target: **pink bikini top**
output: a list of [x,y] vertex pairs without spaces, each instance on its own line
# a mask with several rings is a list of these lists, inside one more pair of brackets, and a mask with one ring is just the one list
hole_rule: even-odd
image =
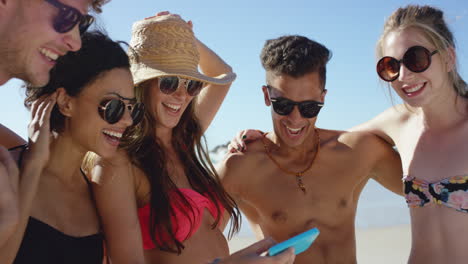
[[404,190],[407,203],[409,207],[422,207],[431,204],[441,204],[454,209],[458,211],[468,213],[468,175],[462,176],[454,176],[443,179],[437,182],[430,183],[426,181],[410,176],[404,176]]
[[[216,206],[210,199],[194,190],[185,188],[177,189],[181,192],[190,204],[192,208],[184,208],[184,213],[179,206],[174,206],[174,203],[172,203],[175,215],[171,216],[171,220],[176,238],[179,242],[183,242],[189,238],[197,231],[201,224],[203,217],[203,212],[206,207],[215,220],[218,216]],[[144,249],[154,249],[156,246],[150,236],[150,205],[149,203],[138,209],[138,214],[142,235]],[[171,192],[170,197],[172,199],[180,199],[176,192]],[[221,216],[224,212],[224,207],[218,202],[221,212]],[[157,242],[166,240],[164,238],[156,237]]]

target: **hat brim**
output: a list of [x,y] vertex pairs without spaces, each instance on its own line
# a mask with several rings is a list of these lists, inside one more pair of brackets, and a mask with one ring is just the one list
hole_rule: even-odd
[[132,66],[132,71],[135,85],[138,85],[145,81],[160,77],[171,76],[179,76],[183,78],[191,79],[201,81],[208,84],[220,85],[224,85],[232,83],[236,78],[236,74],[232,72],[214,77],[207,76],[197,71],[183,70],[168,70],[164,71],[145,66],[139,65],[137,67],[135,64],[133,68]]

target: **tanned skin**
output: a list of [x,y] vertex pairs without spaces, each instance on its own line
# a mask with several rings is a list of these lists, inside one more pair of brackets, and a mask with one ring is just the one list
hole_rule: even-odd
[[[257,140],[250,144],[246,152],[230,154],[221,166],[219,172],[225,187],[234,198],[243,212],[247,217],[259,239],[265,236],[270,236],[277,241],[282,241],[316,226],[320,231],[320,235],[308,250],[296,257],[296,264],[315,263],[356,263],[355,218],[358,201],[362,190],[371,177],[393,192],[402,195],[403,190],[400,158],[391,146],[376,136],[366,132],[351,132],[320,129],[315,129],[316,118],[308,119],[303,118],[296,107],[289,116],[281,116],[272,111],[274,131],[266,134],[261,140]],[[271,75],[267,79],[272,90],[263,89],[267,106],[270,104],[269,97],[283,97],[296,101],[310,100],[323,101],[326,92],[320,87],[317,73],[311,73],[297,79],[286,75]],[[315,155],[317,155],[310,169],[303,174],[303,181],[306,190],[305,194],[299,187],[295,175],[286,173],[275,164],[266,153],[265,144],[273,157],[282,168],[295,172],[300,172],[307,168]],[[287,128],[302,129],[297,135],[289,133]],[[318,138],[316,132],[320,135],[320,148],[317,156]]]

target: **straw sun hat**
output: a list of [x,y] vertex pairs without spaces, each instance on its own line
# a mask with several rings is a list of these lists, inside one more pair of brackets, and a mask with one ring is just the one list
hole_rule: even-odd
[[194,35],[190,26],[183,20],[179,17],[174,15],[164,15],[150,18],[135,22],[132,29],[132,38],[130,42],[131,50],[129,54],[131,62],[131,69],[133,76],[135,85],[154,78],[166,76],[178,76],[185,78],[201,81],[205,83],[217,84],[221,85],[231,83],[236,77],[235,73],[224,74],[214,77],[207,76],[199,72],[198,67],[200,56],[197,49]]

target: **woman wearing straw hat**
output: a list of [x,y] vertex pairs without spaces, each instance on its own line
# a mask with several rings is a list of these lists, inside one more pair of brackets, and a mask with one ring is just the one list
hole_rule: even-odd
[[223,260],[218,259],[229,255],[228,245],[222,231],[230,218],[231,222],[230,235],[239,229],[240,215],[236,205],[220,184],[217,175],[201,142],[203,134],[216,114],[235,77],[230,66],[211,50],[194,37],[191,22],[186,22],[177,15],[164,12],[152,17],[136,22],[133,26],[130,54],[137,98],[145,103],[147,109],[141,124],[130,130],[122,147],[121,158],[118,162],[101,161],[93,170],[93,179],[97,184],[95,188],[97,204],[103,223],[109,255],[114,263],[141,263],[144,258],[149,263],[207,263],[215,258],[217,263],[291,263],[294,258],[291,250],[276,257],[258,257],[259,252],[266,250],[273,242],[266,240]]

